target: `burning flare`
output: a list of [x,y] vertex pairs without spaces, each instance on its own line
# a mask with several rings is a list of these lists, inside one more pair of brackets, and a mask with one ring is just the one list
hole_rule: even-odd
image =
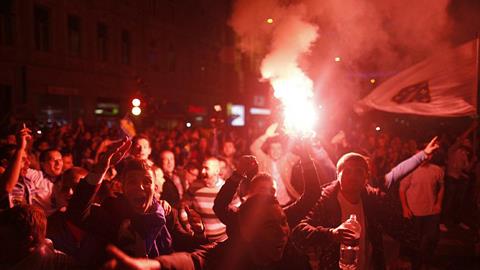
[[269,80],[274,90],[274,96],[280,100],[283,106],[284,112],[284,125],[287,132],[302,136],[310,136],[314,134],[314,129],[317,119],[316,109],[313,100],[313,82],[302,70],[298,64],[298,60],[301,55],[308,52],[311,44],[317,39],[317,26],[304,22],[299,15],[292,15],[282,19],[274,31],[273,38],[272,51],[263,59],[261,67],[262,78]]

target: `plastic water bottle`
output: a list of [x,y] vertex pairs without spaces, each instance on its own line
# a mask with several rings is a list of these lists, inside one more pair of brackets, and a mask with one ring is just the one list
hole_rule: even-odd
[[348,220],[342,224],[345,228],[350,230],[354,232],[354,241],[342,242],[340,246],[340,253],[339,268],[343,270],[351,270],[359,268],[359,256],[360,252],[359,247],[359,243],[361,231],[361,226],[357,219],[356,214],[351,214]]

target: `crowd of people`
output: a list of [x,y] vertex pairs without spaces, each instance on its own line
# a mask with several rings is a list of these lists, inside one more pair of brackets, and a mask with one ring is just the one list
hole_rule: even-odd
[[399,261],[414,270],[435,265],[434,256],[440,234],[459,229],[470,231],[477,235],[478,219],[480,164],[476,159],[471,138],[477,127],[476,121],[466,130],[453,137],[441,135],[427,141],[417,141],[385,132],[364,132],[360,126],[339,132],[331,138],[298,139],[285,133],[276,123],[257,134],[244,135],[226,128],[178,128],[167,130],[150,127],[132,137],[120,128],[103,125],[89,126],[81,119],[73,123],[39,128],[24,124],[6,130],[0,141],[0,247],[0,269],[339,269],[340,243],[353,242],[353,232],[344,225],[351,213],[356,215],[362,228],[359,240],[360,251],[357,269],[385,269],[394,267],[384,259],[383,235],[388,234],[400,244]]

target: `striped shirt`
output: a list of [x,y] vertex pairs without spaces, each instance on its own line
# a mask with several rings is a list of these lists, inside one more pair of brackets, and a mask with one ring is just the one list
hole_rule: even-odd
[[43,172],[38,170],[32,169],[28,169],[25,176],[20,176],[19,180],[9,195],[10,208],[17,204],[25,203],[37,206],[44,210],[47,216],[52,214],[56,209],[53,202],[53,188],[54,184],[44,176]]
[[205,234],[209,241],[222,241],[227,238],[226,231],[226,226],[218,219],[213,210],[214,201],[217,194],[224,183],[224,180],[218,179],[216,183],[213,187],[207,187],[203,181],[194,181],[185,195],[186,204],[192,207],[200,216],[205,229]]

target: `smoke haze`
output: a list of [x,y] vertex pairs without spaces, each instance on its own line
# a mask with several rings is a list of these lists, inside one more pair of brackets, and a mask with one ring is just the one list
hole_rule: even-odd
[[[323,101],[338,104],[345,101],[349,103],[359,98],[362,86],[368,85],[370,78],[376,77],[377,81],[390,76],[404,68],[427,57],[435,51],[451,46],[451,39],[455,24],[449,12],[449,0],[325,0],[321,1],[315,0],[236,0],[230,22],[238,37],[237,47],[244,53],[261,58],[262,74],[264,78],[272,78],[271,74],[265,74],[265,69],[272,72],[270,67],[299,67],[313,80],[316,94],[321,96]],[[266,23],[267,18],[273,18],[273,24]],[[290,69],[286,68],[274,72],[281,73]],[[340,61],[336,62],[334,57],[340,57]]]

